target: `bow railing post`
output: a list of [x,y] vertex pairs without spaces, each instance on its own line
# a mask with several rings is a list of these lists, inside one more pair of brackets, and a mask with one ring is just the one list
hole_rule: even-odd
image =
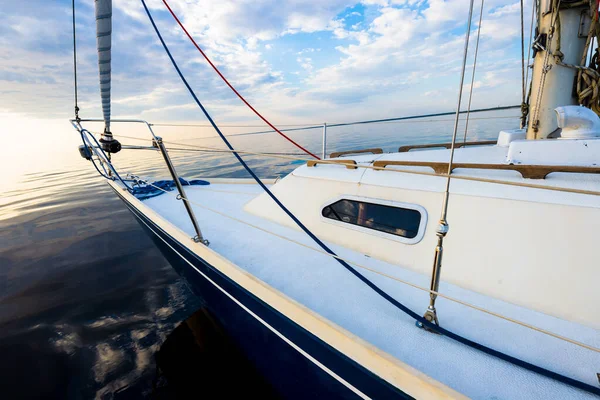
[[196,235],[192,238],[196,242],[202,243],[207,246],[209,245],[208,240],[204,239],[201,231],[190,203],[189,202],[178,175],[172,163],[161,137],[156,136],[153,140],[153,145],[156,145],[160,151],[164,159],[168,169],[173,179],[179,193],[178,199],[182,200],[194,228]]
[[327,123],[325,123],[323,124],[322,141],[322,159],[325,159],[326,157],[326,153],[327,135]]

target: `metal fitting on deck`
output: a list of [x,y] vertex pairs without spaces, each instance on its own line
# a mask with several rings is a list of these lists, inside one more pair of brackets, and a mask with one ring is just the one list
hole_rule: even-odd
[[446,221],[440,220],[436,231],[437,235],[440,236],[444,237],[448,232],[449,230],[449,226]]

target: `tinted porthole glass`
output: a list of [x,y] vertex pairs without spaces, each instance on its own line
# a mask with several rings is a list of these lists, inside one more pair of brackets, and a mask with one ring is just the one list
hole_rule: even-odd
[[421,213],[417,210],[358,201],[344,199],[336,202],[326,207],[322,211],[323,217],[395,235],[411,239],[416,237],[418,233],[421,220]]

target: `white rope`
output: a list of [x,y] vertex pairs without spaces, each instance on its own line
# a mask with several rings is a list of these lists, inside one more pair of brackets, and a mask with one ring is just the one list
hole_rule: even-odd
[[600,353],[600,349],[575,340],[554,333],[546,330],[486,309],[463,301],[458,299],[429,289],[363,265],[345,258],[331,254],[323,250],[315,248],[290,238],[268,230],[259,226],[227,214],[181,196],[177,193],[168,191],[138,177],[137,180],[168,194],[173,195],[177,198],[226,218],[230,219],[284,240],[314,251],[340,260],[360,268],[404,284],[419,290],[433,294],[448,300],[487,314],[550,336],[590,350],[596,352]]

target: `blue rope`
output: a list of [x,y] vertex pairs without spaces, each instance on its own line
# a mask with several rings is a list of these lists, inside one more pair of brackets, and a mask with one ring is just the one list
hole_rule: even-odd
[[[84,145],[87,146],[87,144],[82,136],[85,134],[93,139],[97,146],[97,147],[102,153],[106,161],[108,161],[108,157],[107,155],[98,141],[88,130],[81,128],[80,132]],[[112,168],[111,169],[115,174],[116,176],[130,192],[133,190],[126,182],[126,181],[122,179],[112,164],[110,164]],[[91,160],[94,166],[100,175],[109,180],[115,180],[100,171],[92,156]],[[103,165],[101,164],[106,174],[107,172]]]
[[[102,168],[104,171],[104,173],[100,171],[94,159],[93,158],[92,153],[88,153],[90,154],[90,160],[99,174],[103,177],[110,180],[110,176],[107,176],[107,172],[103,164],[101,164]],[[83,131],[80,131],[80,135],[82,139],[83,143],[87,150],[88,145],[85,140]]]
[[[131,193],[139,200],[144,200],[158,196],[175,189],[176,185],[174,180],[161,180],[150,183],[152,184],[147,183],[143,186],[141,185],[142,181],[136,180],[139,186],[134,188]],[[179,180],[183,186],[210,185],[210,182],[199,179],[187,181],[180,177]]]
[[470,340],[450,331],[431,323],[392,297],[344,261],[338,258],[336,254],[330,249],[295,217],[264,184],[234,149],[197,97],[195,93],[183,75],[161,35],[146,5],[145,1],[141,0],[145,10],[160,41],[178,74],[187,89],[210,123],[226,145],[245,169],[260,186],[287,215],[313,240],[325,251],[334,257],[340,264],[382,297],[424,326],[463,344],[518,366],[566,384],[600,396],[600,389],[590,385],[543,368],[519,359]]

